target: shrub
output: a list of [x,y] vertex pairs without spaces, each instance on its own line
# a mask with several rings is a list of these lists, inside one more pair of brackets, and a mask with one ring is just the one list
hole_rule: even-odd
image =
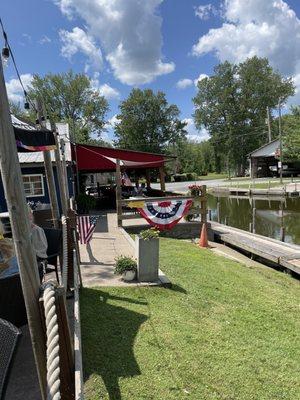
[[187,174],[175,174],[173,177],[175,182],[183,182],[187,180]]
[[78,207],[78,211],[82,213],[87,212],[92,209],[95,208],[96,204],[96,199],[92,196],[84,194],[85,193],[80,193],[76,198],[76,202]]
[[143,240],[149,240],[160,237],[159,236],[159,230],[154,227],[151,228],[146,230],[141,231],[139,235]]
[[185,174],[187,175],[187,180],[189,181],[193,181],[197,180],[197,174],[195,173],[189,173]]
[[120,256],[116,258],[116,262],[115,269],[114,273],[120,275],[127,271],[136,271],[137,269],[137,264],[135,260],[129,257],[125,256]]

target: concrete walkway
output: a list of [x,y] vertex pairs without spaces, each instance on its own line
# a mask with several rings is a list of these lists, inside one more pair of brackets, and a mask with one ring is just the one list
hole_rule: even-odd
[[81,263],[81,271],[83,283],[83,286],[89,287],[96,286],[130,286],[137,285],[137,282],[129,283],[123,282],[120,276],[114,274],[115,258],[121,255],[132,257],[134,257],[134,251],[117,226],[116,212],[108,212],[101,215],[89,245],[80,245]]

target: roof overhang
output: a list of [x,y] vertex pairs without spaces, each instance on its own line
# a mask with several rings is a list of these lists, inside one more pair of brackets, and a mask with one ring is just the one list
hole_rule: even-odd
[[80,171],[107,172],[116,170],[116,163],[118,158],[120,161],[120,165],[122,169],[145,169],[158,168],[164,166],[165,163],[175,157],[160,154],[141,152],[131,150],[119,149],[105,147],[77,144],[72,147],[74,161],[76,161],[78,170]]

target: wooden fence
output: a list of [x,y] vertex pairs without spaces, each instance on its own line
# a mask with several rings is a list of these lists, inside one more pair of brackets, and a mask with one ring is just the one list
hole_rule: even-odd
[[[201,196],[191,196],[179,195],[175,194],[170,196],[154,197],[131,198],[129,199],[121,199],[117,197],[117,214],[118,226],[122,226],[122,220],[137,219],[142,218],[139,213],[134,207],[134,203],[136,203],[138,208],[138,203],[144,203],[163,202],[168,201],[192,199],[193,204],[187,215],[200,215],[200,221],[203,223],[207,221],[207,202],[206,187],[204,184],[201,188]],[[131,207],[128,207],[129,203]]]

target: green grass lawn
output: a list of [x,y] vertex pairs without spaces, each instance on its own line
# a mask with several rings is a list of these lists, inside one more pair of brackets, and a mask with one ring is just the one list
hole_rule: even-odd
[[198,176],[197,180],[208,180],[221,179],[225,179],[227,178],[227,174],[223,173],[209,173],[206,175],[202,176]]
[[81,291],[81,314],[86,400],[108,399],[113,400],[174,400],[182,399],[205,400],[251,400],[300,399],[300,289],[298,281],[285,274],[266,268],[250,268],[215,255],[211,251],[198,248],[189,242],[172,239],[161,239],[161,267],[174,284],[172,289],[147,287],[141,288],[86,288]]

